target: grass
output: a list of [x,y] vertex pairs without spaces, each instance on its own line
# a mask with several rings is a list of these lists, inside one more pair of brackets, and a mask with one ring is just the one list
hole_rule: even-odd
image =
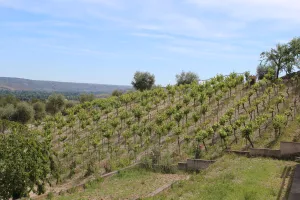
[[160,195],[151,199],[178,199],[217,200],[253,200],[268,200],[277,199],[282,181],[281,176],[285,166],[294,166],[295,162],[290,162],[260,158],[254,158],[250,159],[245,157],[240,157],[233,155],[225,155],[208,169],[197,175],[193,175],[189,181],[182,181],[175,185],[169,190]]
[[78,200],[101,199],[132,199],[144,197],[157,189],[162,186],[170,183],[176,180],[182,179],[185,175],[163,174],[156,173],[139,168],[135,168],[133,169],[121,172],[118,174],[105,180],[95,181],[87,185],[86,189],[83,191],[79,191],[72,194],[66,194],[62,196],[55,197],[54,199],[59,200]]

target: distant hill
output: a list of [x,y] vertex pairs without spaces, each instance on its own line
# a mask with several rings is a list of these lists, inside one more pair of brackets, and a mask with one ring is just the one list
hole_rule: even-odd
[[117,89],[120,90],[129,90],[133,87],[129,86],[116,85],[96,84],[80,83],[64,82],[48,81],[32,80],[20,78],[2,77],[0,77],[0,90],[21,91],[33,91],[56,92],[77,92],[82,93],[86,92],[87,93],[104,94],[108,94]]

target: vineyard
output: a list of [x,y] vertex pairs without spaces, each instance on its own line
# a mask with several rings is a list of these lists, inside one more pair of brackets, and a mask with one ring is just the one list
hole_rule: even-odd
[[[227,149],[238,150],[245,150],[251,147],[264,147],[273,148],[277,147],[281,139],[298,142],[300,141],[299,133],[292,131],[287,132],[286,129],[298,126],[297,122],[299,91],[299,76],[288,79],[272,79],[271,73],[257,83],[247,74],[240,74],[232,73],[228,76],[219,75],[201,84],[195,83],[185,85],[161,87],[150,90],[125,93],[121,96],[95,100],[77,105],[67,110],[64,115],[60,113],[53,116],[49,116],[42,122],[36,122],[28,128],[8,121],[1,121],[1,133],[13,133],[17,130],[28,131],[32,137],[41,135],[45,148],[40,150],[52,152],[51,167],[54,172],[49,180],[51,187],[41,182],[44,191],[59,191],[75,184],[83,183],[91,179],[95,173],[104,174],[130,165],[137,162],[144,162],[146,156],[156,156],[156,164],[167,162],[173,163],[192,157],[206,159],[216,159],[222,156]],[[1,134],[1,140],[8,136]]]

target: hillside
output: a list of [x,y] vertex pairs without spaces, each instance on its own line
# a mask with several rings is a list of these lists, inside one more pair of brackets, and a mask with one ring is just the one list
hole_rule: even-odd
[[113,93],[111,92],[117,89],[120,90],[127,90],[131,89],[131,86],[110,85],[102,84],[75,83],[69,82],[44,81],[36,80],[32,80],[19,78],[1,77],[0,78],[0,89],[6,90],[19,91],[34,91],[57,92],[78,92],[83,93],[83,92],[100,94],[105,93]]
[[[299,142],[297,128],[299,108],[298,98],[299,92],[299,77],[286,80],[279,79],[274,81],[265,79],[253,84],[242,75],[233,73],[228,76],[218,75],[202,84],[193,83],[189,85],[171,86],[164,88],[157,88],[148,91],[127,93],[117,97],[111,97],[81,104],[67,110],[64,116],[60,113],[35,124],[36,130],[44,130],[40,133],[51,139],[51,149],[54,153],[55,169],[57,173],[51,177],[51,186],[46,186],[45,191],[58,194],[77,185],[84,184],[103,174],[128,166],[137,162],[150,163],[157,165],[167,166],[186,159],[194,157],[204,159],[221,159],[227,149],[240,150],[245,150],[251,147],[276,148],[280,140],[284,138],[289,141]],[[2,122],[8,133],[15,129],[15,125]],[[271,193],[266,193],[266,197],[275,196]],[[253,187],[257,184],[252,182],[248,187]],[[271,182],[275,175],[270,173]],[[280,168],[275,173],[280,174]],[[212,185],[207,187],[212,190]],[[233,193],[228,193],[230,198]],[[192,194],[194,198],[198,194]]]

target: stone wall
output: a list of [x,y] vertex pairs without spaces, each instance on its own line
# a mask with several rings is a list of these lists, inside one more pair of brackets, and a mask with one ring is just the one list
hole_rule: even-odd
[[269,157],[280,158],[281,156],[281,152],[280,150],[264,149],[258,149],[250,148],[250,156],[258,156]]
[[281,142],[280,145],[281,154],[282,156],[291,155],[295,154],[300,153],[300,143],[294,142]]

